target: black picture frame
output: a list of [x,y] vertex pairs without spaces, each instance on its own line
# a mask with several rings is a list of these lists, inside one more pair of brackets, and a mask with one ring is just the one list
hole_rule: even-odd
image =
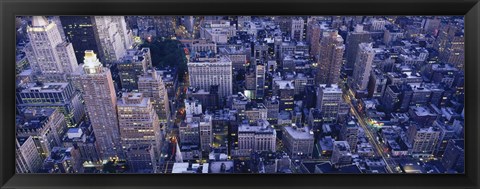
[[[395,188],[454,188],[471,189],[480,187],[479,180],[479,125],[478,108],[480,104],[478,92],[480,85],[479,73],[480,35],[480,4],[478,0],[290,0],[201,0],[114,0],[0,0],[0,50],[0,72],[0,170],[0,189],[27,188],[253,188]],[[358,175],[289,175],[218,175],[152,175],[130,174],[108,175],[89,175],[15,174],[15,147],[14,143],[15,107],[15,66],[15,40],[14,19],[16,15],[465,15],[465,56],[466,94],[465,113],[466,167],[465,174],[457,175],[412,175],[408,174],[396,175],[372,175],[368,174]]]

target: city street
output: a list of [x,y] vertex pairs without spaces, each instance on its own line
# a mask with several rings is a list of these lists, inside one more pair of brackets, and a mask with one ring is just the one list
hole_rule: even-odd
[[374,147],[376,155],[380,155],[387,165],[386,167],[388,172],[391,173],[397,173],[400,171],[397,171],[396,167],[397,165],[394,159],[388,156],[390,155],[383,150],[384,146],[377,140],[376,139],[374,131],[370,128],[366,122],[364,117],[360,115],[355,107],[352,102],[352,97],[348,95],[345,95],[345,101],[349,104],[350,108],[350,111],[355,117],[358,121],[359,125],[362,127],[366,134],[370,143]]

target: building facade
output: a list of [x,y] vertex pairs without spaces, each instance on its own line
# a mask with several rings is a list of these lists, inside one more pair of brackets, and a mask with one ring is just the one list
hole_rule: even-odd
[[218,92],[220,97],[226,97],[232,94],[232,65],[231,61],[226,58],[219,59],[215,59],[214,61],[208,62],[197,61],[188,63],[188,69],[190,86],[209,91],[212,85],[218,85]]
[[343,43],[343,38],[339,35],[337,31],[331,30],[322,33],[322,37],[320,43],[320,52],[318,62],[317,72],[316,79],[317,84],[337,84],[340,78],[340,71],[343,61],[343,55],[345,50],[345,46]]
[[95,134],[97,143],[100,149],[101,158],[105,159],[116,156],[123,157],[123,153],[120,139],[120,135],[118,126],[117,107],[117,96],[116,96],[111,73],[108,68],[103,67],[93,51],[85,51],[85,57],[83,67],[83,71],[79,78],[81,84],[85,106]]
[[56,24],[47,20],[44,16],[32,16],[32,25],[27,27],[27,31],[30,41],[26,48],[26,54],[32,69],[38,80],[45,82],[53,82],[66,81],[66,75],[73,72],[78,66],[77,60],[74,52],[73,45],[65,40]]

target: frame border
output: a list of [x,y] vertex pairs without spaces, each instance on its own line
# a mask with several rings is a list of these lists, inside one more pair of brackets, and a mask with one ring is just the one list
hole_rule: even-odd
[[[258,1],[250,0],[203,0],[202,2],[193,0],[138,0],[104,0],[100,1],[88,0],[0,0],[0,59],[0,92],[0,188],[133,188],[293,188],[434,188],[438,189],[447,188],[479,188],[480,148],[478,141],[480,121],[478,115],[480,104],[478,90],[480,86],[479,70],[480,36],[480,5],[479,0],[363,0],[297,0],[262,0]],[[15,41],[14,18],[18,15],[283,15],[291,15],[465,15],[465,45],[466,75],[466,116],[465,128],[466,168],[464,175],[409,175],[373,175],[369,174],[353,175],[313,175],[285,174],[249,175],[245,174],[229,175],[153,175],[131,174],[109,175],[86,175],[15,174],[14,119],[15,115],[14,106],[15,76],[13,71],[15,59]]]

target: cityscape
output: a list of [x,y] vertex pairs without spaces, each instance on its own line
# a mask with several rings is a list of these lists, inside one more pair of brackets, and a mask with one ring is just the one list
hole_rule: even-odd
[[18,16],[16,20],[16,173],[87,174],[328,174],[465,174],[464,129],[464,16]]

